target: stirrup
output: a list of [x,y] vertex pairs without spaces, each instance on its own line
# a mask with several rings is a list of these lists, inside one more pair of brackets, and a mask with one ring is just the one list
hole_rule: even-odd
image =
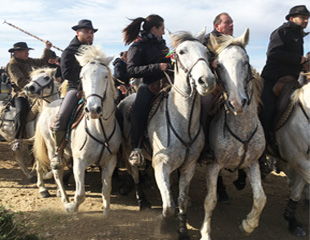
[[63,164],[62,158],[59,154],[55,154],[51,160],[50,165],[53,170],[57,170],[58,168],[58,170],[62,168],[62,162]]
[[131,153],[129,157],[129,163],[133,166],[141,167],[145,165],[145,160],[143,154],[142,155],[142,150],[139,148],[134,148]]

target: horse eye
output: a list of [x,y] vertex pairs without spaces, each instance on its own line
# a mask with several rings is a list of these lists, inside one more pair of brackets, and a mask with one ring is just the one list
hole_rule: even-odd
[[180,50],[179,54],[181,55],[185,53],[183,50]]
[[46,81],[50,79],[47,75],[46,77],[45,75],[44,80],[46,80]]

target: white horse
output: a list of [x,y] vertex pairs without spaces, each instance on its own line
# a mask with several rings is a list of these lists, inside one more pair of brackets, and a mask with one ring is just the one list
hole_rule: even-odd
[[[85,190],[84,181],[86,168],[92,164],[96,164],[100,166],[102,170],[102,183],[103,213],[107,214],[110,207],[111,177],[117,161],[117,154],[121,141],[121,133],[115,117],[116,104],[115,102],[117,97],[111,72],[108,66],[113,57],[107,57],[102,53],[100,48],[92,46],[85,46],[80,49],[79,53],[76,57],[82,67],[80,75],[84,93],[85,109],[85,114],[80,122],[71,132],[65,155],[73,157],[73,170],[76,186],[74,202],[70,202],[65,192],[62,179],[63,169],[52,169],[54,177],[59,189],[62,201],[67,212],[77,212],[79,206],[85,199]],[[44,166],[49,166],[52,158],[55,154],[55,146],[51,130],[45,126],[49,126],[59,111],[60,101],[53,101],[42,113],[39,119],[36,132],[34,146],[34,153],[36,158]]]
[[216,55],[217,61],[217,79],[222,101],[218,104],[219,109],[211,121],[209,136],[210,146],[215,154],[215,160],[212,164],[207,164],[207,170],[206,174],[208,191],[204,202],[205,214],[204,220],[201,231],[202,239],[207,240],[211,239],[211,216],[217,202],[217,179],[220,170],[224,168],[234,171],[238,169],[244,169],[249,177],[253,192],[253,206],[251,211],[243,221],[240,227],[246,234],[250,234],[258,224],[260,215],[265,205],[266,199],[262,186],[258,161],[264,150],[265,146],[265,140],[263,130],[258,117],[257,110],[257,100],[254,96],[258,96],[256,85],[259,80],[253,79],[249,59],[245,49],[249,39],[249,33],[248,28],[241,37],[237,38],[227,35],[217,38],[211,35],[209,47]]
[[[304,187],[309,188],[310,180],[310,104],[310,84],[309,82],[299,89],[295,90],[291,98],[293,102],[294,106],[293,112],[285,124],[275,132],[276,141],[279,149],[280,159],[277,159],[277,165],[285,172],[289,179],[291,188],[290,198],[288,202],[284,214],[284,218],[289,222],[289,231],[298,236],[305,236],[306,234],[302,227],[301,223],[299,223],[295,216],[295,212],[297,207],[297,204],[301,197]],[[267,153],[271,154],[272,152]]]
[[[215,87],[215,78],[209,68],[209,63],[207,59],[207,48],[197,39],[204,35],[204,31],[196,38],[186,32],[181,32],[178,34],[170,34],[172,45],[175,49],[175,56],[174,83],[169,93],[162,99],[157,110],[149,121],[147,128],[147,134],[151,148],[151,152],[144,148],[143,153],[146,159],[152,160],[152,165],[154,169],[156,181],[160,192],[163,203],[163,209],[162,214],[164,218],[172,217],[175,213],[175,205],[172,195],[170,185],[170,176],[172,172],[178,169],[180,173],[179,180],[179,195],[178,199],[180,227],[179,232],[181,237],[188,238],[188,231],[186,225],[186,216],[188,200],[188,193],[191,180],[194,174],[197,160],[204,145],[204,135],[200,123],[200,95],[205,95],[212,92]],[[128,159],[131,151],[130,140],[130,123],[127,114],[135,97],[135,93],[122,101],[119,106],[124,118],[123,147],[124,159]],[[133,177],[136,188],[136,195],[141,209],[148,203],[140,185],[139,178],[138,167],[128,165],[129,171]]]
[[[33,144],[33,140],[29,139],[34,136],[36,121],[38,117],[38,112],[43,108],[50,102],[54,100],[59,98],[58,90],[56,86],[57,82],[55,80],[55,70],[48,68],[41,68],[31,72],[30,77],[31,81],[24,87],[25,92],[32,101],[32,103],[36,102],[36,104],[32,105],[32,108],[37,107],[37,115],[30,121],[26,123],[25,130],[26,137],[21,143],[20,147],[15,151],[13,151],[13,156],[30,182],[35,182],[36,178],[34,172],[30,172],[25,164],[25,159],[31,156],[28,146]],[[0,134],[4,137],[6,141],[10,142],[14,142],[15,130],[15,126],[14,121],[16,113],[16,109],[12,106],[8,107],[1,101],[2,109],[1,107],[0,128]]]

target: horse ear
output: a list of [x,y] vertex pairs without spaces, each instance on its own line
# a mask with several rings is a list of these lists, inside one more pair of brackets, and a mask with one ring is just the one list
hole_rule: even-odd
[[203,43],[206,31],[206,27],[204,27],[196,36],[197,39],[202,43]]
[[249,28],[247,28],[243,34],[239,37],[238,38],[238,39],[241,43],[243,46],[244,47],[248,44],[249,40]]
[[107,60],[107,65],[111,64],[110,63],[114,58],[114,56],[109,56],[105,59]]
[[172,33],[168,30],[167,29],[171,42],[171,44],[174,48],[175,46],[175,39],[176,35]]

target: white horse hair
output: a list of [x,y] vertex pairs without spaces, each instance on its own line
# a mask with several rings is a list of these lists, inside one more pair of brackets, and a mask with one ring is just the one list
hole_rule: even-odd
[[241,37],[237,38],[226,35],[216,38],[211,33],[209,48],[216,53],[218,68],[217,66],[218,83],[222,97],[222,103],[220,108],[211,121],[209,136],[210,147],[215,154],[215,160],[212,164],[207,164],[207,170],[206,174],[208,191],[204,202],[205,216],[201,231],[202,240],[211,240],[211,216],[217,202],[217,179],[220,170],[224,168],[234,171],[238,169],[244,169],[249,177],[253,192],[253,206],[251,211],[243,221],[240,227],[246,234],[250,234],[258,225],[260,215],[265,205],[266,199],[262,186],[258,161],[264,150],[265,146],[265,140],[263,130],[258,117],[257,108],[257,100],[254,91],[256,87],[256,79],[252,79],[252,73],[248,56],[244,48],[247,44],[249,39],[249,32],[248,28]]
[[291,98],[295,106],[291,115],[285,124],[275,132],[276,139],[281,159],[277,159],[277,164],[280,169],[285,172],[289,179],[290,186],[291,188],[290,199],[286,207],[284,215],[285,219],[289,222],[289,230],[297,236],[305,236],[306,232],[302,228],[301,224],[296,220],[295,213],[298,201],[299,201],[305,188],[309,189],[310,181],[310,141],[309,143],[310,135],[309,125],[310,119],[310,83],[306,83],[302,88],[295,90]]
[[[200,121],[200,95],[205,95],[212,92],[215,87],[215,78],[210,69],[207,57],[207,48],[200,43],[197,39],[187,32],[180,32],[176,34],[169,34],[175,51],[176,60],[174,74],[174,83],[168,97],[163,99],[160,104],[158,109],[150,120],[147,127],[147,135],[152,149],[152,153],[148,152],[147,149],[143,149],[143,153],[146,159],[151,160],[155,175],[156,182],[160,191],[163,204],[162,214],[164,218],[172,217],[175,213],[175,206],[170,187],[170,176],[172,172],[178,169],[180,173],[179,182],[179,195],[178,199],[180,227],[179,232],[182,237],[187,237],[186,215],[190,182],[194,174],[197,160],[204,145],[204,134],[201,128]],[[123,147],[124,159],[128,160],[131,151],[130,138],[130,122],[127,116],[131,105],[135,99],[135,95],[133,94],[123,100],[118,106],[124,117]],[[136,188],[136,194],[140,208],[143,209],[148,204],[139,182],[139,169],[135,166],[131,166],[128,162],[128,170],[133,177]]]
[[[31,72],[30,77],[31,81],[24,87],[26,95],[32,100],[32,102],[36,101],[36,106],[39,112],[47,105],[47,103],[59,98],[55,78],[55,70],[50,68],[41,68]],[[28,179],[31,182],[35,181],[36,177],[34,172],[30,172],[25,164],[27,158],[31,158],[32,157],[28,147],[30,145],[32,145],[33,141],[32,137],[34,136],[36,121],[39,115],[38,114],[34,120],[26,123],[25,128],[26,134],[26,138],[22,140],[21,144],[17,150],[13,152],[13,157],[17,162]],[[1,121],[0,133],[4,138],[7,142],[13,142],[15,134],[15,126],[14,121],[16,113],[16,108],[11,106],[8,110],[5,103],[1,101],[1,111],[0,123]]]
[[[74,201],[70,203],[65,191],[62,179],[63,169],[53,169],[54,178],[58,186],[62,201],[67,212],[77,212],[79,206],[85,199],[85,190],[84,181],[86,168],[94,163],[101,167],[102,181],[103,213],[107,214],[110,208],[111,179],[117,160],[116,156],[121,142],[121,133],[115,117],[116,102],[116,92],[111,72],[108,66],[113,57],[106,57],[99,47],[91,46],[83,46],[76,57],[82,67],[80,75],[84,94],[85,108],[85,114],[80,122],[71,132],[64,158],[67,159],[72,156],[73,158],[73,170],[76,187]],[[52,131],[48,128],[58,112],[61,101],[53,101],[42,113],[39,119],[35,137],[34,148],[34,153],[37,160],[44,166],[49,166],[52,158],[55,154],[55,145],[52,135]]]

